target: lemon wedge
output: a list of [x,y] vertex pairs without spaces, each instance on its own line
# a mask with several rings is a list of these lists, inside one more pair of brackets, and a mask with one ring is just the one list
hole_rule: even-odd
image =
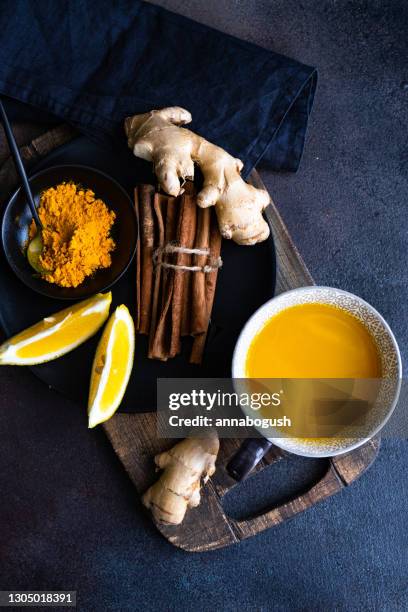
[[134,355],[135,334],[133,320],[126,306],[121,304],[111,316],[104,330],[96,351],[92,369],[88,407],[89,428],[92,428],[110,418],[118,408],[124,395],[132,370]]
[[111,300],[111,292],[104,294],[98,294],[46,318],[34,325],[14,336],[0,346],[0,365],[33,365],[43,363],[57,358],[69,352],[91,337],[101,327],[108,317]]

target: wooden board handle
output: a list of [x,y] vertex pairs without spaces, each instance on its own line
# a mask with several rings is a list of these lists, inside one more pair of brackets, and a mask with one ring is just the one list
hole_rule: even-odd
[[[272,508],[254,516],[244,519],[235,519],[231,517],[227,517],[228,522],[239,541],[278,524],[300,513],[326,498],[340,491],[354,480],[371,465],[377,455],[379,446],[379,438],[375,438],[356,450],[330,459],[322,460],[327,462],[327,469],[323,476],[307,491],[296,496],[288,502]],[[213,485],[220,499],[229,491],[239,485],[230,476],[225,468],[221,467],[212,479]],[[285,457],[286,453],[274,446],[254,472],[255,473],[263,470],[269,465]]]
[[[323,476],[305,493],[299,494],[289,501],[285,503],[244,519],[235,519],[226,514],[228,521],[239,539],[243,539],[286,520],[308,508],[324,498],[341,490],[345,485],[330,460],[326,459],[327,468]],[[237,489],[238,496],[240,484],[230,475],[228,467],[228,461],[226,466],[220,465],[211,481],[216,493],[222,504],[222,498],[233,489]],[[272,445],[271,449],[265,457],[255,468],[249,478],[266,469],[273,469],[272,464],[286,457],[287,453]],[[244,448],[249,444],[262,442],[262,440],[252,440],[243,442]],[[240,453],[239,449],[238,458]]]
[[236,534],[239,540],[252,536],[295,516],[324,499],[338,492],[345,486],[339,477],[331,462],[328,462],[328,468],[326,472],[307,492],[296,496],[288,502],[272,508],[256,516],[245,519],[236,519],[228,517],[229,522]]

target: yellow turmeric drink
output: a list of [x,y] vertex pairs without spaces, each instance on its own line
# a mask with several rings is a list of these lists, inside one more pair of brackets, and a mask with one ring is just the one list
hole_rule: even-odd
[[[92,190],[84,188],[71,182],[64,182],[54,187],[50,187],[41,194],[38,212],[43,227],[42,232],[43,249],[39,260],[44,280],[62,287],[76,287],[100,268],[108,268],[111,264],[111,253],[116,246],[109,233],[115,220],[115,215],[101,199],[97,198]],[[30,226],[29,240],[33,239],[36,233],[34,220]]]
[[260,409],[263,417],[287,415],[291,422],[291,428],[286,434],[312,444],[328,437],[345,436],[351,425],[359,433],[367,430],[367,419],[378,392],[378,385],[373,379],[379,380],[381,376],[381,362],[375,342],[369,332],[359,320],[340,308],[325,304],[311,303],[289,307],[271,318],[257,334],[250,345],[246,361],[246,375],[251,382],[270,391],[267,379],[271,379],[272,390],[276,390],[277,383],[281,390],[281,405],[276,409]]
[[367,329],[353,316],[340,308],[326,304],[312,303],[289,307],[271,318],[253,339],[248,352],[246,363],[246,376],[250,378],[310,378],[319,379],[326,378],[365,379],[377,378],[381,376],[381,363],[375,342]]

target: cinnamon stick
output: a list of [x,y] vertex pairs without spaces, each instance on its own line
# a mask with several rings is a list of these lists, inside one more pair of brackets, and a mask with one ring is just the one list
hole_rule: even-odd
[[[205,292],[206,282],[206,273],[199,271],[192,274],[191,315],[190,333],[194,336],[205,332],[208,325],[207,309]],[[197,223],[197,233],[194,248],[208,250],[210,238],[210,224],[211,212],[210,208],[199,208],[197,214],[198,218]],[[208,255],[195,255],[193,265],[201,267],[205,265],[208,259]]]
[[140,331],[139,330],[140,324],[140,316],[141,294],[141,239],[140,216],[140,205],[138,191],[137,186],[134,190],[134,202],[135,208],[138,227],[138,233],[136,249],[136,305],[135,328],[136,332]]
[[[160,316],[152,340],[150,351],[151,358],[159,359],[163,361],[167,360],[170,354],[170,349],[171,333],[172,329],[171,324],[173,291],[174,289],[174,269],[165,269],[163,276],[162,301],[162,306]],[[165,244],[173,242],[177,236],[177,232],[180,203],[180,198],[169,198],[166,215]],[[172,264],[172,257],[168,255],[164,257],[164,261]]]
[[173,283],[169,283],[168,289],[156,329],[152,333],[152,337],[151,346],[149,352],[149,357],[155,359],[166,361],[169,356],[169,348],[171,329],[171,306],[173,290]]
[[150,185],[139,185],[139,192],[140,215],[141,237],[141,265],[140,316],[139,333],[148,335],[150,327],[151,306],[152,300],[153,270],[154,223],[152,209],[152,203],[154,191],[154,187]]
[[[169,356],[172,357],[179,353],[181,349],[181,329],[183,308],[186,308],[184,304],[186,297],[186,275],[191,273],[183,270],[175,270],[172,301],[171,331],[170,352]],[[193,194],[185,192],[181,197],[179,220],[177,236],[177,242],[180,247],[192,248],[194,241],[196,222],[196,210],[197,208]],[[176,265],[181,266],[189,265],[188,255],[182,252],[178,252],[176,259]]]
[[[194,338],[193,344],[190,356],[190,363],[201,364],[203,356],[211,313],[215,295],[216,284],[218,273],[217,267],[215,270],[206,274],[205,283],[205,292],[206,312],[207,322],[206,331],[198,335]],[[215,261],[220,255],[222,239],[214,212],[212,211],[210,225],[210,257]]]
[[[178,216],[179,202],[173,197],[168,197],[168,202],[166,214],[165,231],[165,244],[171,244],[176,240],[177,232]],[[162,299],[162,309],[167,295],[169,282],[171,281],[174,276],[174,271],[167,268],[164,268],[162,275],[163,280]],[[172,263],[173,257],[172,255],[165,255],[163,260],[168,263]]]
[[[192,272],[185,272],[183,276],[184,283],[183,294],[183,300],[181,320],[181,327],[180,336],[187,336],[191,334],[191,323],[193,311],[192,296],[192,285],[195,274]],[[200,209],[196,206],[195,213],[185,245],[188,248],[193,248],[195,244],[197,223],[198,216]],[[185,193],[194,197],[194,204],[196,205],[194,184],[188,181],[185,185]],[[185,254],[185,265],[191,266],[193,262],[193,254]]]
[[150,325],[149,342],[148,357],[151,358],[154,352],[154,340],[158,315],[160,287],[162,274],[162,266],[160,265],[162,261],[162,255],[160,251],[164,245],[165,232],[164,227],[164,218],[166,215],[167,197],[156,192],[154,195],[154,208],[157,224],[156,223],[158,239],[155,248],[159,249],[156,265],[154,271],[154,281],[152,301]]
[[207,330],[203,333],[198,335],[194,338],[189,361],[192,364],[201,365],[203,357],[207,336]]

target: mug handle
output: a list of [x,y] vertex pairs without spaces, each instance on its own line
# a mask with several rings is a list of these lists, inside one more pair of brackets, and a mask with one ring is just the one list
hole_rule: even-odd
[[243,441],[240,447],[227,464],[226,469],[229,475],[237,481],[241,481],[245,479],[261,460],[274,444],[271,441],[265,438],[248,438]]

